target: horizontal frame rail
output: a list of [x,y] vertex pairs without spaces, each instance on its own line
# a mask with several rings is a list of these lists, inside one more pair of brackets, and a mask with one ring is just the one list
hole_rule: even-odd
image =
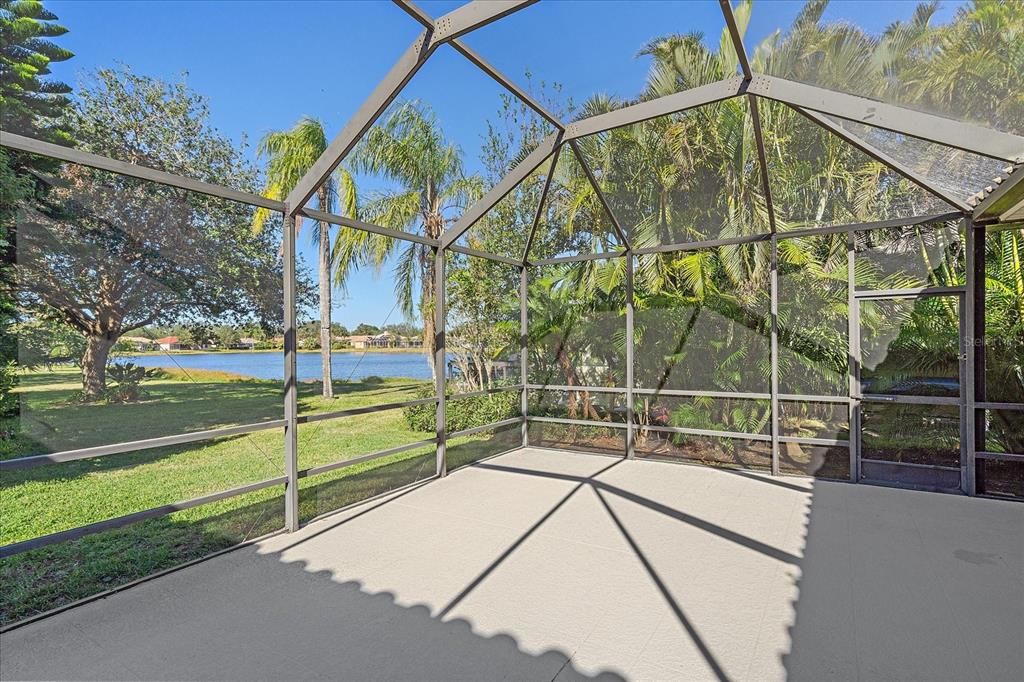
[[769,233],[760,234],[691,242],[674,243],[634,249],[634,255],[646,255],[670,252],[680,252],[727,246],[771,241],[773,235]]
[[944,222],[963,218],[963,214],[956,212],[946,212],[860,223],[845,224],[788,230],[783,230],[776,233],[777,240],[831,234],[868,231],[900,227],[908,227],[935,222]]
[[278,485],[283,485],[288,481],[284,475],[179,502],[168,504],[58,532],[11,544],[0,546],[0,559],[47,546],[77,539],[108,530],[112,530],[146,520],[161,517],[176,512],[235,497]]
[[583,386],[551,385],[547,384],[526,384],[527,390],[542,390],[566,392],[580,392],[603,393],[626,393],[628,389],[624,387],[605,387]]
[[839,446],[848,447],[851,441],[844,439],[826,439],[806,437],[778,436],[779,443],[787,443],[802,444],[822,446]]
[[505,256],[503,256],[480,250],[462,246],[457,244],[452,244],[447,247],[446,251],[451,251],[462,254],[485,259],[517,267],[523,267],[520,260]]
[[635,388],[634,393],[640,395],[647,395],[677,397],[705,397],[729,399],[728,398],[758,400],[771,400],[771,393],[747,392],[734,392],[702,390],[649,389]]
[[523,421],[523,416],[518,416],[479,426],[469,428],[447,434],[447,439],[472,435],[478,433],[508,426],[521,424]]
[[528,266],[537,266],[554,265],[567,263],[584,262],[612,259],[626,257],[629,252],[625,251],[595,253],[530,260],[527,263]]
[[192,179],[149,167],[113,159],[99,155],[11,133],[0,131],[0,146],[18,150],[102,170],[216,197],[284,213],[286,209],[286,203],[257,195],[198,180]]
[[299,470],[297,478],[303,478],[349,467],[418,448],[438,444],[435,437],[375,452],[349,459]]
[[308,208],[303,208],[297,212],[304,217],[335,225],[390,237],[396,239],[414,242],[431,246],[438,246],[438,240],[413,233],[392,229],[330,213]]
[[584,420],[552,417],[532,416],[526,416],[528,422],[550,423],[572,425],[606,427],[622,429],[627,429],[628,425],[623,422],[607,422]]
[[907,404],[913,404],[943,406],[960,406],[963,402],[961,398],[955,397],[923,396],[907,395],[863,394],[855,398],[861,402],[874,403]]
[[753,434],[741,432],[736,432],[702,429],[686,427],[660,426],[644,425],[637,425],[638,431],[651,431],[665,433],[674,433],[692,435],[748,440],[753,440],[765,442],[771,442],[772,438],[771,434]]
[[861,299],[896,298],[906,298],[945,295],[966,294],[966,287],[960,286],[949,287],[945,286],[934,286],[932,287],[923,287],[892,289],[879,289],[875,290],[865,289],[852,291],[854,298]]
[[979,401],[975,403],[975,407],[979,409],[994,410],[1024,411],[1024,403],[990,402]]
[[958,466],[954,467],[941,465],[915,463],[907,462],[902,462],[861,457],[861,461],[867,463],[888,465],[902,467],[937,470],[952,471],[960,472],[961,468]]
[[568,125],[565,134],[566,141],[602,132],[713,103],[743,94],[746,87],[743,77],[737,76],[728,79],[693,88],[579,120]]
[[980,459],[1006,461],[1024,462],[1024,454],[995,452],[991,451],[977,451],[975,454],[976,458]]
[[847,396],[833,396],[815,395],[793,394],[780,394],[777,396],[780,401],[791,402],[849,404],[851,399]]
[[353,408],[325,413],[315,414],[299,415],[296,420],[298,424],[311,423],[382,411],[385,411],[420,405],[437,403],[437,397],[426,398]]
[[942,222],[963,218],[962,213],[950,212],[929,214],[861,223],[843,224],[780,231],[773,234],[765,233],[691,242],[674,243],[634,249],[634,253],[638,255],[683,251],[688,251],[732,245],[737,245],[770,241],[774,235],[776,240],[874,230],[901,227],[907,227],[934,222]]
[[56,453],[17,458],[0,461],[0,471],[30,468],[51,464],[60,463],[156,448],[250,433],[284,427],[288,423],[284,418],[270,421],[154,438],[64,451]]
[[448,401],[480,397],[506,392],[515,391],[520,391],[524,388],[520,383],[513,385],[501,386],[490,389],[458,394],[446,394],[446,400]]

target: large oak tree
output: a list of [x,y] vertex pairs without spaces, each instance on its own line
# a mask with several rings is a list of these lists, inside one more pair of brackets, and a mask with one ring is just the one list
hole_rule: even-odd
[[[147,325],[214,321],[253,322],[274,326],[281,322],[282,281],[279,251],[280,225],[255,233],[251,230],[252,207],[72,164],[64,164],[48,181],[51,189],[32,205],[23,205],[20,216],[17,273],[24,306],[36,315],[59,318],[86,337],[86,348],[82,361],[83,394],[86,400],[102,397],[105,389],[105,369],[110,349],[124,332]],[[258,187],[257,174],[238,147],[209,126],[205,101],[181,83],[170,84],[122,70],[98,70],[92,82],[79,92],[79,101],[68,123],[79,149],[249,191]]]

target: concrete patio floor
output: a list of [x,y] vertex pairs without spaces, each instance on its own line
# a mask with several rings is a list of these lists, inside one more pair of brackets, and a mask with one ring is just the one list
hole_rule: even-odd
[[221,556],[0,636],[0,677],[5,679],[532,680],[619,679],[662,680],[878,679],[1020,680],[1024,673],[1024,505],[884,488],[736,473],[696,467],[529,449],[503,455],[436,481]]

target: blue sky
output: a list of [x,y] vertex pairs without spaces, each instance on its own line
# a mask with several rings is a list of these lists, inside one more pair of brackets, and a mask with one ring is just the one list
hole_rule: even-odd
[[[77,55],[72,60],[54,67],[54,75],[74,85],[88,71],[122,62],[141,74],[177,81],[185,71],[189,86],[209,99],[212,125],[237,142],[247,138],[251,146],[268,130],[288,128],[303,114],[322,119],[331,135],[337,132],[420,31],[419,25],[387,1],[209,1],[152,0],[141,2],[79,0],[46,2],[70,31],[58,41]],[[649,39],[668,33],[701,30],[710,43],[716,44],[724,23],[716,0],[675,1],[649,0],[544,0],[464,39],[508,77],[524,84],[527,70],[535,81],[561,82],[565,94],[580,102],[596,91],[632,97],[641,87],[649,65],[635,53]],[[451,138],[463,148],[469,171],[474,171],[487,120],[498,112],[502,90],[457,53],[447,50],[437,52],[410,83],[402,97],[422,99],[432,107]],[[380,324],[393,308],[392,280],[387,270],[377,279],[369,271],[355,274],[346,297],[336,294],[334,319],[350,327],[362,321]],[[852,21],[873,32],[912,14],[916,2],[833,1],[825,18]],[[756,4],[748,36],[748,46],[789,25],[803,3],[760,0]],[[434,0],[420,3],[427,12],[437,17],[462,3]],[[307,264],[316,262],[310,241],[301,237],[300,252]],[[942,5],[937,19],[943,23],[953,15],[957,2]],[[361,192],[382,188],[379,182],[362,178]]]

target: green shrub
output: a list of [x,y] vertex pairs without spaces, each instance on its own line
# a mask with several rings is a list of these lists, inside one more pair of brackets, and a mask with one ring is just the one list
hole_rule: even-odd
[[[514,390],[482,396],[453,400],[449,399],[446,403],[446,423],[448,433],[497,422],[520,414],[519,392]],[[432,432],[436,431],[436,410],[433,404],[428,403],[403,408],[403,415],[410,428],[417,431]],[[433,387],[424,387],[417,392],[416,397],[421,398],[434,396]]]

